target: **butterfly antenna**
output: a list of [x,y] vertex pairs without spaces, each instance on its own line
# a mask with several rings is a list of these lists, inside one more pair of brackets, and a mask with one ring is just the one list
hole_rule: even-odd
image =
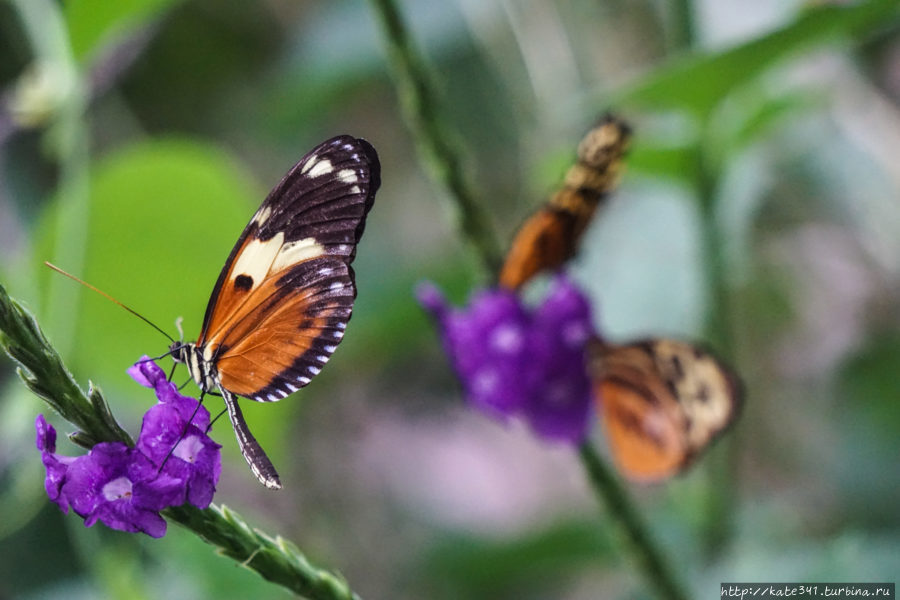
[[57,272],[75,281],[96,292],[142,320],[161,333],[172,342],[177,342],[172,337],[159,327],[145,317],[103,291],[54,265],[46,260],[45,265]]

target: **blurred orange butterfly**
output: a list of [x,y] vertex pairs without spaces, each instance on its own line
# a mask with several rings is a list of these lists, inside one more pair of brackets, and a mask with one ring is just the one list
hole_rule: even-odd
[[562,187],[552,196],[548,202],[528,218],[516,233],[499,275],[499,285],[516,290],[541,271],[555,269],[574,256],[579,241],[600,203],[617,184],[623,165],[622,159],[627,149],[630,137],[630,128],[622,121],[611,115],[607,115],[587,133],[578,146],[577,161],[566,173]]
[[276,470],[246,424],[237,401],[237,395],[261,402],[277,401],[307,385],[329,359],[343,337],[356,294],[352,262],[380,181],[380,167],[376,152],[367,141],[341,135],[320,144],[301,159],[274,188],[247,225],[227,259],[212,292],[198,340],[194,343],[174,342],[169,351],[177,362],[184,362],[203,394],[221,392],[243,456],[260,482],[273,490],[282,487]]
[[[741,404],[740,384],[737,377],[712,354],[688,343],[665,339],[650,339],[616,346],[596,340],[589,344],[588,369],[593,381],[594,394],[614,460],[621,472],[632,480],[659,481],[680,472],[734,420]],[[592,128],[579,144],[576,163],[568,170],[562,186],[545,205],[527,219],[515,236],[498,278],[501,286],[517,290],[541,271],[557,269],[574,256],[580,239],[601,202],[617,184],[631,136],[629,125],[608,114]]]
[[617,467],[630,479],[649,482],[665,479],[683,470],[717,437],[733,422],[741,407],[741,392],[738,378],[713,355],[694,345],[669,339],[651,339],[622,345],[611,345],[597,340],[588,345],[588,369],[594,385],[594,394],[606,433],[607,442]]

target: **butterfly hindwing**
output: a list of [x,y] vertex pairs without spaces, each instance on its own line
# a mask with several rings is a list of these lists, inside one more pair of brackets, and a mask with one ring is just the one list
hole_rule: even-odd
[[596,342],[591,347],[590,368],[611,451],[618,466],[629,478],[645,481],[657,481],[680,472],[732,422],[740,406],[740,392],[736,377],[712,354],[694,345],[669,339],[652,339],[624,345],[612,345]]
[[307,385],[326,363],[342,338],[351,314],[355,293],[347,264],[337,258],[325,256],[305,262],[272,282],[268,282],[256,292],[261,296],[258,308],[248,314],[244,324],[236,325],[224,335],[220,349],[216,351],[218,372],[222,385],[236,394],[260,401],[277,401]]

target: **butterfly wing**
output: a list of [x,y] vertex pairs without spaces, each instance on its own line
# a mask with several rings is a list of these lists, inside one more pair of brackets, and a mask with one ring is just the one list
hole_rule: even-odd
[[659,481],[680,472],[732,422],[740,406],[740,395],[736,377],[714,356],[694,345],[667,339],[653,339],[621,346],[609,345],[598,342],[591,346],[591,373],[610,448],[618,466],[629,478],[642,481]]
[[220,274],[208,306],[197,345],[207,363],[215,365],[221,386],[238,395],[261,401],[277,400],[307,384],[331,355],[343,335],[357,290],[351,265],[380,181],[380,166],[374,149],[365,141],[341,135],[319,145],[297,163],[267,197],[237,241]]
[[614,189],[623,167],[623,160],[630,138],[630,130],[626,123],[608,114],[584,136],[578,147],[578,160],[567,172],[562,186],[545,205],[527,219],[515,235],[499,276],[499,285],[516,290],[541,271],[556,269],[575,255],[578,243],[601,201]]
[[527,219],[517,232],[503,265],[499,277],[499,284],[505,288],[516,290],[542,270],[558,268],[575,253],[575,230],[578,224],[576,217],[566,212],[555,210],[549,207],[543,207]]

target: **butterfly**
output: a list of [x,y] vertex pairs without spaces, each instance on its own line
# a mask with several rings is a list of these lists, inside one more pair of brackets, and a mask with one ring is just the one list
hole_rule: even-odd
[[580,239],[600,203],[616,185],[623,168],[623,158],[629,143],[631,132],[627,124],[612,115],[606,115],[585,136],[578,146],[577,161],[566,173],[562,187],[546,203],[527,219],[516,233],[499,275],[499,285],[516,291],[540,271],[556,269],[574,256]]
[[269,489],[281,488],[277,471],[245,423],[237,397],[263,402],[277,401],[307,385],[319,373],[343,337],[356,295],[354,272],[351,266],[380,182],[380,164],[374,148],[364,140],[344,135],[325,141],[304,156],[271,191],[243,231],[227,259],[212,292],[197,342],[174,342],[169,349],[176,363],[184,363],[203,394],[217,392],[222,396],[241,451],[255,476]]
[[695,345],[670,339],[650,339],[617,346],[596,340],[588,344],[588,370],[593,382],[594,394],[605,429],[609,447],[617,467],[630,479],[647,482],[660,481],[682,471],[717,437],[733,422],[742,404],[741,387],[737,376],[712,354]]

